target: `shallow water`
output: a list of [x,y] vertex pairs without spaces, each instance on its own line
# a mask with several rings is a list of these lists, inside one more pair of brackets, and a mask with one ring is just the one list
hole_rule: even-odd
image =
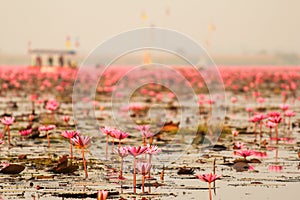
[[[18,175],[8,175],[0,174],[0,196],[4,199],[47,199],[51,200],[62,199],[59,195],[76,194],[81,200],[80,194],[94,195],[99,189],[109,190],[115,193],[108,198],[115,199],[140,199],[144,198],[149,199],[208,199],[207,184],[198,180],[192,175],[178,175],[177,172],[180,167],[193,167],[196,174],[210,173],[213,168],[213,161],[216,157],[216,174],[222,174],[221,180],[217,180],[213,199],[273,199],[294,198],[300,185],[300,172],[298,168],[300,161],[298,154],[300,144],[299,127],[297,126],[288,134],[284,134],[283,126],[280,127],[280,135],[294,139],[289,142],[280,141],[278,145],[268,139],[268,129],[264,127],[264,138],[267,143],[266,148],[261,148],[254,140],[252,125],[247,122],[248,116],[244,110],[246,106],[258,106],[253,100],[249,100],[246,105],[243,100],[244,96],[234,94],[241,100],[233,106],[230,102],[227,107],[227,114],[226,126],[233,128],[231,129],[248,127],[244,134],[240,133],[236,139],[245,143],[247,147],[256,151],[268,153],[266,158],[259,158],[262,163],[251,163],[255,170],[237,172],[231,167],[224,165],[224,157],[231,163],[238,157],[233,154],[231,134],[223,134],[220,138],[218,144],[224,145],[228,149],[220,151],[214,151],[207,148],[208,144],[195,146],[191,145],[196,133],[189,129],[191,125],[186,119],[194,120],[194,116],[182,115],[179,111],[176,115],[169,109],[162,111],[166,103],[162,107],[160,104],[151,110],[152,119],[151,124],[157,125],[163,112],[166,119],[176,122],[183,118],[180,125],[180,132],[176,134],[168,133],[163,134],[163,141],[154,140],[154,144],[162,148],[162,153],[153,157],[153,170],[151,174],[156,180],[146,181],[147,184],[152,184],[151,193],[142,195],[139,187],[136,195],[132,195],[132,157],[125,158],[124,169],[124,175],[126,179],[123,184],[123,194],[117,194],[120,190],[118,182],[115,178],[119,167],[119,159],[112,151],[111,142],[109,148],[109,159],[105,161],[105,137],[97,130],[98,126],[114,124],[110,111],[111,107],[108,101],[100,102],[104,110],[96,110],[95,115],[99,120],[97,125],[90,120],[93,113],[88,113],[85,106],[81,107],[82,114],[77,120],[78,125],[84,129],[83,134],[93,136],[92,145],[87,149],[86,156],[88,165],[89,179],[83,180],[84,174],[82,169],[81,154],[80,150],[74,150],[75,159],[73,163],[79,165],[79,169],[72,175],[54,174],[45,170],[54,166],[59,156],[69,153],[69,142],[60,136],[61,131],[67,129],[60,124],[51,134],[51,148],[46,147],[47,142],[45,138],[27,139],[21,140],[17,130],[28,125],[27,118],[18,117],[24,114],[29,114],[31,107],[27,97],[17,97],[13,95],[9,98],[1,98],[0,109],[4,111],[11,111],[6,104],[10,100],[17,102],[19,107],[12,111],[18,119],[16,124],[12,125],[13,148],[8,149],[7,145],[1,146],[1,155],[0,160],[25,165],[25,170]],[[120,125],[128,130],[132,136],[124,141],[124,145],[142,145],[142,141],[138,132],[133,129],[135,122],[139,122],[141,118],[131,117],[119,111],[116,116]],[[280,97],[271,95],[263,106],[269,111],[278,106],[281,101]],[[63,114],[72,114],[72,103],[64,103],[55,117],[58,123]],[[50,115],[38,105],[36,111],[41,120],[49,120]],[[271,165],[282,165],[282,171],[278,172],[268,171]],[[292,105],[294,112],[299,113],[300,109],[299,102]],[[164,181],[159,180],[163,165],[165,169]],[[27,154],[27,159],[18,159],[19,154]],[[147,104],[145,98],[139,97],[137,101]],[[184,105],[189,114],[194,108]],[[138,187],[142,176],[137,175]],[[205,119],[201,116],[200,122],[204,123]],[[234,96],[229,91],[226,96]],[[292,121],[298,121],[297,115]],[[75,125],[72,118],[70,124]],[[133,123],[127,123],[130,118]],[[34,126],[40,125],[35,121]],[[150,188],[146,187],[145,192]],[[208,105],[204,109],[208,110]]]

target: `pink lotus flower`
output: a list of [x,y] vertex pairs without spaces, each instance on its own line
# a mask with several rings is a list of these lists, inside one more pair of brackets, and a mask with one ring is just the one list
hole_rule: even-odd
[[129,154],[127,147],[121,147],[117,148],[117,149],[116,153],[121,157],[123,158],[128,156]]
[[147,148],[146,153],[149,154],[154,155],[161,152],[162,151],[158,146],[152,145],[148,145]]
[[151,164],[147,162],[138,161],[137,164],[137,166],[138,172],[144,176],[149,173],[149,172],[151,168]]
[[237,152],[236,150],[236,155],[238,155],[244,157],[246,160],[246,157],[250,156],[254,154],[254,151],[252,150],[238,150]]
[[173,92],[169,92],[167,95],[170,99],[174,99],[176,97],[174,93]]
[[1,163],[2,168],[5,168],[9,166],[10,165],[9,162],[5,162],[7,161]]
[[215,101],[211,99],[210,99],[206,101],[209,105],[211,105],[215,103]]
[[35,94],[31,94],[30,96],[30,100],[33,101],[37,100],[38,96]]
[[142,135],[143,141],[144,146],[146,146],[146,138],[150,138],[150,143],[152,143],[152,138],[154,134],[150,131],[151,126],[149,125],[140,125],[135,127],[137,128],[135,129],[139,130]]
[[39,127],[39,130],[42,131],[49,131],[54,129],[57,127],[54,125],[43,125]]
[[282,117],[278,116],[273,116],[275,117],[269,117],[269,121],[273,122],[274,123],[278,124],[282,121]]
[[110,127],[106,126],[101,128],[100,127],[101,132],[106,135],[106,160],[108,160],[108,148],[109,136],[112,136],[113,138],[113,131],[114,129]]
[[150,138],[154,136],[154,133],[153,133],[149,131],[147,132],[143,132],[142,134],[144,138]]
[[271,129],[275,127],[276,127],[276,123],[270,122],[272,121],[267,121],[266,123],[265,121],[265,126]]
[[211,174],[196,175],[197,178],[205,182],[211,183],[217,180],[218,179],[220,179],[221,175],[217,175],[210,173]]
[[137,130],[141,132],[141,133],[145,132],[149,132],[151,127],[150,125],[140,125],[135,127],[136,129]]
[[135,112],[138,112],[145,109],[145,106],[141,105],[143,104],[137,103],[132,103],[131,105],[130,103],[129,109]]
[[114,129],[112,132],[113,137],[120,140],[127,138],[129,135],[129,133],[123,132],[117,129]]
[[59,108],[59,104],[56,100],[52,99],[51,99],[47,101],[45,109],[46,108],[48,110],[52,111],[52,112],[58,109]]
[[76,136],[72,138],[73,143],[74,141],[75,146],[82,148],[87,148],[90,143],[91,143],[91,139],[92,137],[85,136],[81,135],[76,135]]
[[67,124],[69,122],[70,118],[70,116],[68,115],[64,115],[63,117],[62,115],[62,120]]
[[289,109],[291,107],[287,104],[280,104],[279,107],[281,110],[285,111]]
[[199,94],[198,97],[199,99],[203,100],[207,97],[203,94]]
[[[146,153],[149,154],[149,159],[148,163],[151,164],[152,164],[152,156],[157,154],[161,152],[162,151],[159,147],[158,149],[158,146],[151,145],[147,145],[147,148]],[[150,169],[149,172],[149,178],[151,177],[150,174]]]
[[244,109],[247,110],[245,111],[249,113],[253,112],[253,108],[249,107],[248,107]]
[[85,178],[88,178],[88,174],[87,170],[86,161],[84,154],[85,147],[86,149],[91,142],[91,138],[93,137],[84,136],[82,135],[78,135],[73,138],[72,139],[73,143],[74,141],[75,146],[81,148],[82,152],[82,157],[83,163],[85,174]]
[[271,171],[277,172],[281,172],[283,168],[282,166],[278,165],[272,165],[270,166],[269,166],[268,170]]
[[112,136],[114,136],[112,137],[118,139],[119,141],[119,145],[118,145],[120,148],[121,144],[121,140],[122,140],[128,137],[129,135],[129,133],[123,132],[117,129],[113,129],[111,133]]
[[260,158],[266,158],[267,156],[267,152],[263,152],[253,151],[253,156]]
[[48,131],[55,129],[57,127],[54,125],[49,125],[47,126],[46,124],[45,126],[41,126],[39,127],[39,131],[46,131],[47,138],[48,144],[48,149],[50,146],[50,137]]
[[290,110],[286,110],[284,113],[284,115],[288,117],[292,117],[296,115],[296,113],[294,111]]
[[211,174],[196,175],[196,177],[200,180],[208,183],[209,193],[209,199],[212,200],[211,185],[211,183],[217,181],[215,180],[220,179],[221,175],[218,175],[210,173]]
[[231,100],[232,103],[236,103],[238,101],[237,97],[232,97]]
[[69,139],[70,147],[70,156],[71,160],[73,158],[72,143],[72,138],[76,137],[76,136],[80,135],[80,132],[78,131],[72,131],[74,130],[70,131],[66,130],[67,131],[63,131],[61,135],[65,138]]
[[233,137],[237,137],[239,133],[238,131],[234,130],[232,130],[232,135]]
[[276,111],[272,111],[268,113],[268,116],[271,117],[278,117],[282,114],[280,112]]
[[261,121],[267,118],[267,116],[263,114],[256,114],[255,116],[258,121]]
[[27,136],[31,134],[32,130],[33,129],[26,129],[24,130],[20,130],[19,133],[21,136]]
[[265,102],[265,98],[261,97],[258,97],[256,100],[257,102],[262,104],[263,103]]
[[258,117],[255,115],[249,118],[249,122],[256,123],[259,121]]
[[8,132],[8,144],[10,149],[10,127],[14,122],[15,118],[13,117],[4,116],[1,120],[1,122],[5,125],[3,134],[6,134],[4,133]]
[[61,136],[63,136],[65,138],[70,139],[75,137],[81,133],[78,131],[77,131],[69,130],[71,131],[67,130],[65,132],[64,130],[61,134]]
[[10,117],[6,116],[2,118],[1,121],[4,125],[9,126],[13,124],[15,119],[14,117]]
[[293,111],[291,110],[287,110],[284,112],[284,116],[288,117],[288,130],[290,130],[291,126],[291,117],[293,117],[297,114]]
[[199,100],[198,101],[199,106],[200,106],[204,105],[205,101],[201,99]]
[[130,155],[133,155],[131,156],[136,157],[142,154],[146,153],[146,152],[148,148],[147,147],[137,146],[139,147],[128,146],[127,149]]
[[108,196],[109,192],[104,190],[98,190],[97,195],[97,200],[106,200]]
[[151,164],[146,162],[141,162],[140,160],[137,164],[137,168],[139,173],[142,174],[142,193],[144,193],[144,189],[145,177],[150,171],[151,167]]
[[281,121],[283,119],[279,116],[274,116],[276,117],[269,117],[269,120],[272,122],[276,124],[275,129],[276,137],[275,138],[271,138],[273,141],[275,139],[276,140],[276,144],[278,144],[279,139],[280,140],[278,136],[278,125]]
[[112,136],[112,133],[114,129],[110,127],[106,126],[102,128],[100,128],[100,129],[103,134],[107,135]]
[[242,149],[244,147],[244,143],[240,142],[235,142],[233,148],[234,149]]
[[125,178],[123,176],[123,168],[124,158],[128,156],[129,155],[127,147],[119,147],[116,152],[120,157],[121,159],[121,163],[120,167],[119,178],[120,180],[124,180]]
[[130,155],[132,155],[134,158],[134,167],[133,165],[134,169],[133,180],[133,184],[134,194],[136,194],[136,157],[140,155],[145,153],[147,151],[147,147],[142,147],[140,146],[136,147],[130,146],[128,147],[127,148],[127,149]]

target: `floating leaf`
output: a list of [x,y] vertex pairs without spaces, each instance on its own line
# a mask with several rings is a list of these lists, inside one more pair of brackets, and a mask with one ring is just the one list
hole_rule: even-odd
[[237,172],[241,172],[248,171],[250,166],[249,165],[248,163],[244,162],[236,162],[233,166],[233,167]]
[[9,165],[5,167],[0,170],[0,173],[7,174],[18,174],[24,170],[25,168],[25,166],[16,164],[9,164]]

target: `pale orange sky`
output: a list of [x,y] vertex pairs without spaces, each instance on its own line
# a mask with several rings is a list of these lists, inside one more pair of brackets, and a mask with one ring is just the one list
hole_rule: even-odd
[[[19,54],[26,53],[27,44],[31,39],[33,47],[56,48],[64,48],[64,41],[67,34],[74,38],[79,36],[81,45],[80,52],[87,53],[107,38],[124,31],[153,24],[160,27],[165,27],[176,30],[190,36],[203,45],[208,36],[208,27],[212,22],[216,27],[216,31],[210,35],[212,46],[211,52],[218,54],[237,54],[257,52],[263,50],[270,52],[300,53],[300,1],[296,0],[167,0],[106,0],[89,0],[85,1],[67,0],[28,0],[24,1],[12,0],[0,0],[0,27],[1,32],[0,43],[0,53],[15,53]],[[148,19],[144,21],[139,17],[143,10],[148,14]],[[170,16],[165,16],[165,10],[169,6]]]

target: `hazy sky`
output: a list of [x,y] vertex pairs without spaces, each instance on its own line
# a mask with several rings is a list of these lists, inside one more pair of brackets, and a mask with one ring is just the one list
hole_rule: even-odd
[[[1,32],[0,43],[0,53],[26,53],[28,41],[32,41],[32,48],[64,48],[66,34],[73,38],[80,37],[81,53],[87,53],[107,38],[124,31],[153,24],[160,27],[165,27],[176,30],[188,35],[203,44],[208,36],[208,27],[212,22],[217,29],[210,35],[212,46],[211,52],[219,54],[229,54],[257,52],[261,50],[266,50],[270,52],[290,52],[300,53],[300,0],[167,0],[93,0],[41,0],[0,0],[0,28]],[[143,21],[140,17],[142,10],[147,13],[148,19]],[[169,16],[165,16],[165,10],[169,7],[170,12]]]

